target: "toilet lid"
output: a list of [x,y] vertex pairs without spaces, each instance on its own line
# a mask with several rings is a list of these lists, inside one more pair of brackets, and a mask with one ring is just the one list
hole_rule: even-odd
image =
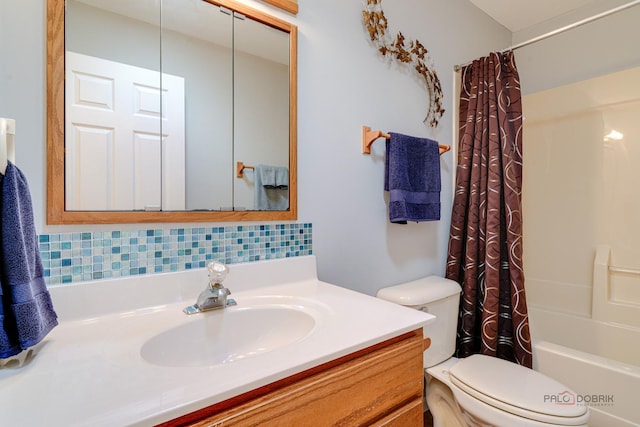
[[577,395],[562,384],[534,370],[500,359],[484,355],[476,354],[461,360],[449,369],[450,379],[455,386],[485,403],[516,415],[540,421],[569,425],[580,424],[588,417],[587,407],[576,402]]

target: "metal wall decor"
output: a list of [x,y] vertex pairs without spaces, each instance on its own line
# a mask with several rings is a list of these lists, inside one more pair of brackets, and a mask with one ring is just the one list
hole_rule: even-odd
[[363,21],[369,33],[371,41],[385,58],[391,58],[403,64],[411,65],[414,69],[424,80],[430,99],[429,109],[423,121],[428,123],[431,127],[437,127],[445,111],[442,107],[443,94],[440,81],[434,68],[432,59],[428,51],[419,40],[406,40],[403,34],[399,31],[394,40],[387,34],[388,23],[381,6],[382,0],[367,0],[363,12]]

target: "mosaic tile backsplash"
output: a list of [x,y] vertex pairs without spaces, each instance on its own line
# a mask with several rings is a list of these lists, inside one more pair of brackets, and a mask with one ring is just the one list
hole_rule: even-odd
[[209,262],[215,260],[229,264],[307,255],[312,255],[312,224],[296,224],[240,225],[216,227],[157,229],[145,229],[130,231],[57,233],[39,235],[39,246],[47,285],[147,274],[178,271],[204,267]]

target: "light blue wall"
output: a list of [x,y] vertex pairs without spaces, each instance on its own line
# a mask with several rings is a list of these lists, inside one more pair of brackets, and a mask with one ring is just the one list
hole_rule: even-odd
[[445,114],[436,130],[423,123],[429,100],[424,84],[411,69],[387,62],[372,45],[362,21],[362,1],[328,0],[301,0],[298,21],[300,29],[299,154],[299,192],[301,219],[314,224],[314,246],[320,279],[369,294],[375,294],[379,288],[433,274],[444,274],[447,253],[452,195],[453,152],[441,155],[442,201],[441,221],[390,225],[388,218],[388,195],[383,191],[384,171],[384,140],[373,142],[371,156],[361,154],[361,125],[367,125],[375,129],[431,138],[442,144],[453,145],[453,107],[457,97],[453,92],[453,66],[508,46],[512,34],[466,0],[386,0],[381,3],[389,24],[389,35],[394,38],[399,31],[409,40],[418,40],[429,50],[443,89]]

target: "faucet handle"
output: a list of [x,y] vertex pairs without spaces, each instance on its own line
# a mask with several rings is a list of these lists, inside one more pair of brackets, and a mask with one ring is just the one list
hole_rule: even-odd
[[209,279],[210,285],[219,284],[223,282],[229,272],[229,268],[224,264],[220,262],[215,262],[215,261],[208,264],[207,268],[209,272]]

